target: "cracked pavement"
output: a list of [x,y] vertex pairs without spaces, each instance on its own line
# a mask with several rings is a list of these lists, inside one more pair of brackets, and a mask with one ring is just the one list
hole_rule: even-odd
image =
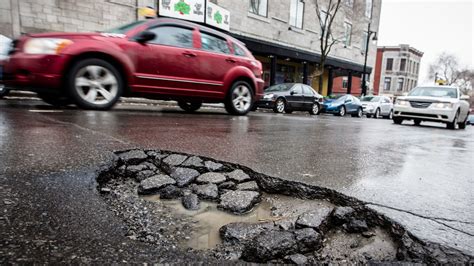
[[[419,128],[407,123],[399,127],[386,120],[343,118],[326,115],[312,117],[303,112],[290,115],[277,115],[265,112],[252,113],[246,117],[230,117],[221,109],[207,108],[196,114],[186,114],[171,106],[138,105],[122,104],[108,112],[83,111],[72,108],[57,111],[36,100],[10,100],[0,100],[0,204],[2,208],[0,256],[14,256],[18,262],[55,253],[55,240],[64,239],[59,250],[66,246],[72,249],[91,246],[85,261],[126,261],[133,257],[136,261],[147,261],[146,247],[131,248],[123,238],[119,222],[105,207],[94,189],[96,184],[93,173],[99,165],[110,159],[110,151],[131,148],[163,149],[194,154],[245,165],[260,173],[333,189],[366,202],[370,206],[403,225],[418,237],[459,249],[468,254],[474,255],[474,206],[472,163],[474,159],[474,127],[456,131],[446,130],[442,125],[426,123]],[[173,254],[169,253],[164,259],[173,260]],[[22,251],[28,245],[30,251]],[[127,248],[120,248],[123,242]]]

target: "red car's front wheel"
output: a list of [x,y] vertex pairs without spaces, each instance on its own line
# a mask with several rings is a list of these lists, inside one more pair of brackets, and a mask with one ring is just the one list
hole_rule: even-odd
[[109,109],[117,102],[123,91],[124,83],[118,70],[108,62],[100,59],[86,59],[75,64],[70,71],[68,77],[68,90],[70,95],[78,106],[85,109],[101,110],[105,110]]

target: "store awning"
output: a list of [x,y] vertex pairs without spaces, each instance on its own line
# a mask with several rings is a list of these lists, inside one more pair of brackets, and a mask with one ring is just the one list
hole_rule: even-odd
[[[290,47],[283,45],[261,40],[254,38],[233,33],[232,36],[246,44],[247,48],[255,54],[260,55],[275,55],[279,57],[285,58],[289,58],[294,60],[311,62],[318,63],[320,59],[321,55],[317,53],[313,53],[303,50],[296,48]],[[352,62],[345,60],[329,57],[326,62],[326,66],[331,66],[334,68],[339,68],[346,71],[350,70],[354,72],[363,72],[363,65]],[[367,73],[371,73],[372,69],[373,68],[366,66]]]

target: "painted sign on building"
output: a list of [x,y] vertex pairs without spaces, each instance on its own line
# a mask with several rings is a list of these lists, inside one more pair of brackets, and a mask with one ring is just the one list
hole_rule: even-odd
[[230,12],[227,10],[213,3],[209,2],[208,1],[206,8],[206,16],[207,14],[206,20],[206,24],[222,29],[228,31],[230,30]]
[[228,31],[230,30],[230,12],[227,10],[207,0],[159,0],[158,12],[160,16],[176,18],[195,22],[204,23]]
[[162,16],[171,17],[191,21],[204,23],[205,18],[205,14],[204,10],[205,6],[205,0],[159,0],[159,5],[158,9],[159,11],[159,15]]

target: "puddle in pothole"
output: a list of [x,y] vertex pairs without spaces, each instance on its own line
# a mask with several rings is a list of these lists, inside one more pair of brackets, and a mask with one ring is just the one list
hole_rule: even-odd
[[160,200],[159,196],[147,196],[142,198],[151,201],[157,201],[171,208],[178,214],[192,217],[196,224],[193,229],[193,232],[186,244],[189,247],[199,250],[212,249],[222,242],[219,233],[219,229],[226,224],[238,222],[255,223],[284,220],[282,219],[297,219],[298,216],[305,212],[323,207],[335,207],[330,203],[319,200],[306,200],[280,195],[268,195],[264,194],[261,201],[251,212],[241,215],[236,215],[217,209],[217,203],[204,201],[201,201],[201,209],[194,211],[187,210],[183,207],[180,200]]

